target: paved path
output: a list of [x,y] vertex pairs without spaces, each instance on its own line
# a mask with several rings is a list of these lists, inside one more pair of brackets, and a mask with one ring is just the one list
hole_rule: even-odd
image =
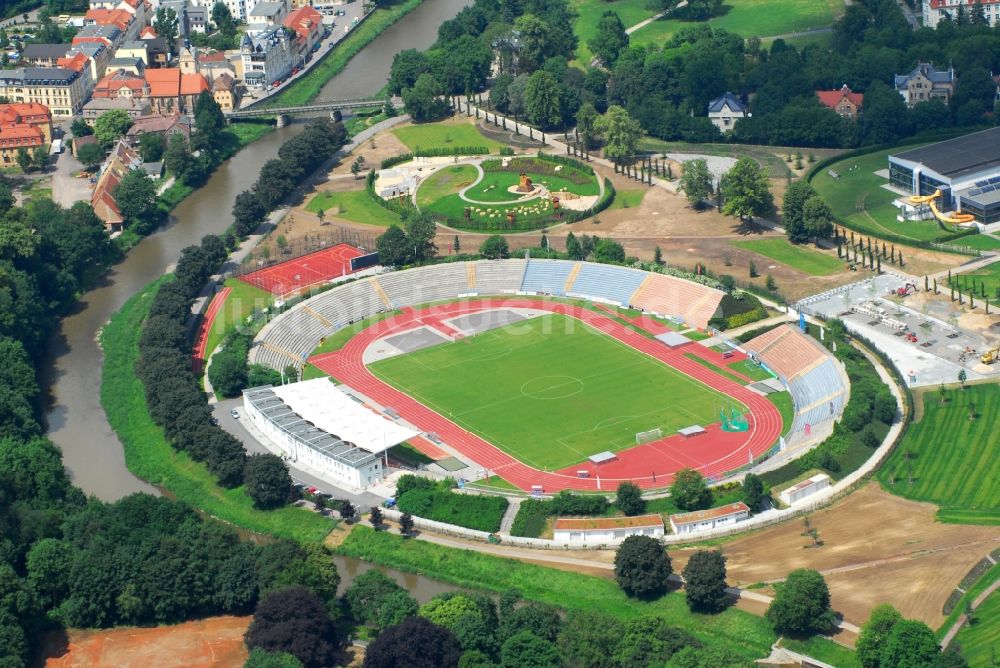
[[[947,649],[950,645],[954,638],[966,623],[966,616],[963,614],[954,622],[945,635],[941,643],[942,648]],[[991,585],[972,601],[971,607],[973,611],[979,607],[992,593],[1000,589],[1000,579]]]

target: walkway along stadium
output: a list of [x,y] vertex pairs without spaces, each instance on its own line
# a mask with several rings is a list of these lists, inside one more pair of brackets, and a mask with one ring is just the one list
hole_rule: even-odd
[[[837,360],[792,326],[780,326],[740,347],[730,341],[717,351],[697,344],[679,332],[705,329],[724,295],[718,290],[674,276],[588,262],[520,259],[448,263],[371,275],[334,286],[274,317],[256,337],[249,361],[280,369],[308,364],[330,375],[360,408],[377,413],[387,432],[385,440],[370,434],[353,440],[343,433],[331,436],[371,455],[359,458],[368,466],[384,448],[401,441],[401,429],[422,435],[409,441],[416,449],[427,443],[428,457],[441,458],[440,443],[525,491],[548,494],[564,490],[612,491],[624,479],[648,489],[668,486],[677,470],[691,467],[711,479],[722,479],[833,426],[847,401],[848,381]],[[519,351],[501,349],[501,361],[477,360],[465,372],[495,373],[490,390],[502,390],[509,374],[516,382],[511,393],[492,405],[471,407],[472,396],[450,396],[438,386],[413,392],[390,379],[389,368],[453,354],[459,360],[470,351],[490,350],[486,338],[529,334],[533,323],[547,318],[591,334],[635,358],[636,373],[667,373],[669,391],[632,387],[641,403],[653,402],[655,419],[616,404],[603,383],[629,382],[628,369],[597,378],[565,372],[554,381],[544,362],[518,365]],[[744,385],[709,368],[714,365],[746,359],[749,355],[778,379]],[[341,329],[382,313],[384,317],[363,328],[335,352],[312,354],[325,339]],[[653,333],[616,318],[606,304],[625,306],[664,318]],[[783,439],[782,415],[765,394],[787,388],[795,405],[795,418]],[[308,422],[304,429],[324,426],[298,408],[294,393],[275,401]],[[517,444],[509,435],[512,424],[539,432]],[[438,368],[413,376],[432,383],[448,375]],[[697,406],[684,405],[700,392],[707,393]],[[374,469],[357,474],[363,488]],[[584,368],[599,362],[583,359],[575,362]],[[599,303],[599,310],[572,299]],[[245,392],[245,405],[259,389]]]

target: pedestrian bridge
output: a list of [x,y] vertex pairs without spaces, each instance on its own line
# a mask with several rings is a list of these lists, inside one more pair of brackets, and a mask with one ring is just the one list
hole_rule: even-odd
[[[385,98],[354,98],[354,99],[315,101],[305,105],[289,106],[274,106],[256,105],[225,113],[228,120],[278,116],[283,117],[299,115],[315,115],[328,112],[377,108],[385,104]],[[393,99],[394,106],[401,106],[401,100]]]

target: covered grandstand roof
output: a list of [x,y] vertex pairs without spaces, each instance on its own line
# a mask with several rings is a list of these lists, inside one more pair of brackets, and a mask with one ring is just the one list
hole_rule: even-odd
[[986,170],[995,167],[1000,167],[1000,127],[996,127],[890,156],[894,158],[919,163],[946,177],[953,178]]

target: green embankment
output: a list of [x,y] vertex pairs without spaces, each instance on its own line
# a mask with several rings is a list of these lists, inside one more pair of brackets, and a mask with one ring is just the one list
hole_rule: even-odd
[[122,442],[127,466],[133,474],[165,490],[178,499],[207,514],[250,531],[305,541],[320,541],[334,525],[330,520],[310,511],[290,506],[271,511],[261,511],[254,508],[243,487],[226,490],[220,487],[204,465],[172,449],[165,438],[162,428],[154,423],[148,412],[143,386],[133,370],[139,354],[138,345],[142,325],[158,288],[169,276],[155,281],[132,297],[101,331],[101,343],[105,356],[102,373],[101,400],[110,424]]
[[844,263],[833,255],[820,252],[802,245],[796,245],[792,244],[784,238],[770,238],[753,240],[732,242],[737,246],[751,251],[784,264],[794,269],[812,276],[828,275],[844,269]]

